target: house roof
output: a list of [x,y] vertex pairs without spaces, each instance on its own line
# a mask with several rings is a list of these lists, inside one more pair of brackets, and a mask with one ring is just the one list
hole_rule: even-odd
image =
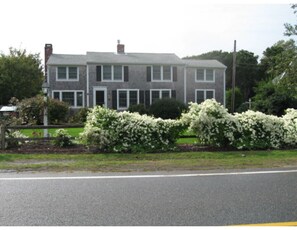
[[217,68],[228,68],[217,60],[202,60],[180,59],[177,55],[170,53],[131,53],[119,54],[111,52],[87,52],[86,55],[52,54],[49,59],[46,65],[86,65],[87,63],[110,64],[132,64],[165,65],[185,65],[189,67]]
[[130,53],[120,54],[109,52],[87,52],[87,62],[90,63],[107,63],[105,64],[111,63],[132,64],[166,64],[183,65],[183,63],[179,57],[174,54],[166,53]]
[[197,60],[187,59],[183,59],[184,64],[189,67],[195,67],[212,68],[222,68],[226,69],[227,67],[220,62],[216,60]]
[[78,55],[60,54],[52,54],[47,62],[47,65],[86,65],[86,55]]

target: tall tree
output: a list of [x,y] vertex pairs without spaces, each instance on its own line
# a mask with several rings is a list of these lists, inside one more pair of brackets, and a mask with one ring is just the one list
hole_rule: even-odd
[[15,97],[21,99],[28,98],[34,96],[39,93],[41,89],[41,85],[44,77],[41,65],[41,60],[38,54],[27,54],[25,50],[19,50],[11,48],[10,49],[9,55],[1,54],[0,59],[0,104],[8,104],[10,98]]
[[[288,36],[297,35],[297,26],[296,24],[294,25],[287,23],[284,24],[286,31],[285,29],[284,35]],[[294,10],[294,14],[296,14],[297,12],[297,4],[292,4],[291,8]]]

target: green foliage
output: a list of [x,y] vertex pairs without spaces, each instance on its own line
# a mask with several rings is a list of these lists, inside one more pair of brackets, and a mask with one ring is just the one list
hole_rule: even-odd
[[286,109],[289,108],[296,108],[297,110],[297,98],[295,97],[294,96],[292,91],[288,90],[280,84],[276,84],[271,81],[267,81],[269,82],[262,82],[255,88],[256,94],[252,101],[253,109],[260,111],[264,113],[269,114],[280,116],[284,114]]
[[[237,110],[241,105],[244,102],[242,93],[241,92],[239,88],[237,87],[235,87],[235,105],[234,107],[236,112]],[[226,91],[226,108],[229,110],[227,111],[231,111],[231,105],[232,93],[232,89],[230,89]]]
[[65,147],[72,146],[73,144],[72,139],[71,141],[71,137],[65,129],[58,129],[57,131],[56,129],[54,136],[55,138],[53,142],[55,146],[61,147]]
[[[44,97],[40,95],[39,95],[35,97],[22,100],[18,105],[18,109],[20,114],[20,118],[22,118],[25,123],[36,124],[38,125],[43,124],[43,113],[45,104]],[[68,115],[69,107],[66,103],[61,101],[49,98],[48,99],[48,112],[49,124],[56,124],[66,122],[67,116]]]
[[88,108],[82,108],[77,111],[76,110],[74,114],[70,119],[70,123],[77,123],[77,124],[81,123],[85,123],[87,118],[87,116],[90,111],[90,109]]
[[42,82],[44,78],[41,65],[41,60],[38,54],[27,54],[25,50],[18,50],[10,48],[10,54],[8,55],[1,54],[0,59],[0,104],[8,104],[10,98],[15,97],[19,99],[23,99],[37,95],[40,91]]
[[138,104],[136,105],[131,105],[128,109],[129,112],[134,113],[132,112],[137,112],[141,115],[147,114],[149,113],[147,109],[146,109],[144,104]]
[[158,100],[151,105],[149,109],[149,113],[155,117],[157,118],[168,119],[176,119],[180,117],[181,115],[187,108],[184,103],[172,98],[166,98]]
[[[285,33],[283,34],[287,36],[297,35],[297,26],[296,24],[294,25],[287,23],[284,24],[284,25],[286,29]],[[297,10],[295,10],[297,8],[297,4],[292,4],[291,8],[294,10],[294,15],[295,14],[297,13]]]

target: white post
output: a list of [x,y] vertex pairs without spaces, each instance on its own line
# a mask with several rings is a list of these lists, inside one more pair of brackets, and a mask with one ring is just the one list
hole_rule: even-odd
[[[45,81],[42,85],[42,87],[44,95],[44,107],[43,120],[44,126],[48,126],[48,96],[49,84],[46,82]],[[48,129],[46,128],[42,131],[44,131],[44,136],[45,138],[49,137],[48,133]]]
[[[48,107],[47,102],[48,104],[48,99],[47,94],[45,94],[44,99],[45,104],[44,105],[44,113],[43,120],[44,126],[48,126]],[[44,137],[47,138],[48,136],[48,129],[44,129],[43,132],[44,130]]]

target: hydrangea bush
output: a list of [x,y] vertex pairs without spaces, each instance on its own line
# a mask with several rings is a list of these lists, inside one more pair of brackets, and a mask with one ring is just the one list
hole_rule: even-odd
[[184,124],[182,122],[174,120],[164,120],[160,118],[156,119],[146,115],[141,115],[137,113],[123,112],[117,112],[112,110],[97,106],[88,114],[87,121],[83,132],[80,136],[82,143],[90,147],[95,147],[101,150],[116,152],[154,151],[155,150],[168,150],[172,148],[180,134],[185,128]]
[[236,139],[240,130],[239,122],[231,115],[227,111],[221,104],[217,102],[213,99],[209,99],[200,104],[194,103],[190,103],[189,112],[182,115],[182,121],[189,126],[190,131],[194,132],[197,136],[200,143],[219,147],[222,146],[232,145]]
[[234,146],[240,149],[252,149],[257,148],[257,149],[280,148],[283,144],[285,132],[283,119],[275,116],[265,114],[261,112],[257,112],[249,110],[243,113],[237,113],[234,115],[235,119],[239,121],[241,129],[240,136],[236,142],[234,142]]
[[289,145],[290,146],[297,146],[297,110],[293,109],[287,109],[285,112],[287,113],[282,117],[284,122],[285,135],[284,140],[285,144]]
[[238,149],[259,149],[280,148],[288,145],[293,146],[297,146],[297,110],[292,109],[288,109],[286,115],[280,118],[275,116],[263,114],[262,112],[249,111],[243,113],[229,114],[224,107],[213,99],[207,100],[200,104],[192,103],[191,102],[189,112],[183,115],[181,120],[197,135],[199,141],[203,144],[214,146],[230,146],[235,147]]

